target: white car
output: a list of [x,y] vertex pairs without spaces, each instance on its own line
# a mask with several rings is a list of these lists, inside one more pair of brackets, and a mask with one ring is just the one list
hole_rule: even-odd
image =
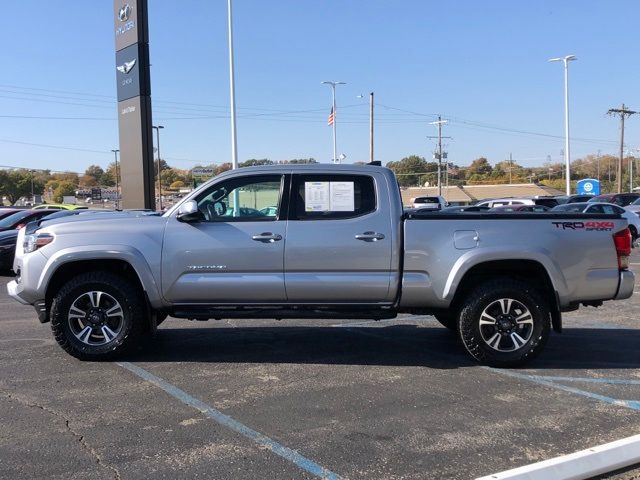
[[441,196],[423,196],[417,197],[411,200],[412,207],[416,209],[433,210],[440,210],[448,205],[447,201]]
[[575,212],[597,214],[595,213],[606,214],[619,214],[628,221],[629,228],[634,242],[637,240],[640,230],[640,219],[639,212],[637,213],[630,210],[611,203],[595,202],[580,202],[578,203],[564,204],[554,207],[550,212]]
[[502,198],[496,198],[483,200],[475,204],[477,206],[485,206],[491,208],[506,206],[511,206],[528,205],[526,206],[540,205],[552,208],[558,205],[558,201],[553,197],[506,197]]
[[625,209],[634,213],[639,213],[640,215],[640,198],[639,198],[632,203],[624,207]]

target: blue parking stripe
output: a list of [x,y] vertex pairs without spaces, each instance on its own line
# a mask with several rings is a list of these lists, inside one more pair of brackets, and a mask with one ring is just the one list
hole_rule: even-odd
[[211,406],[197,399],[180,389],[140,367],[128,362],[118,362],[117,364],[143,379],[155,385],[170,395],[184,403],[198,410],[209,418],[224,426],[265,447],[274,453],[294,464],[303,470],[322,479],[331,480],[342,480],[340,476],[330,471],[295,451],[250,428]]
[[489,367],[481,367],[491,371],[503,375],[524,380],[564,391],[586,397],[591,399],[605,402],[609,404],[620,406],[631,409],[640,411],[640,401],[630,400],[621,400],[568,386],[556,383],[543,377],[518,373],[513,371],[500,369]]
[[640,380],[615,379],[611,378],[601,378],[579,377],[548,376],[530,375],[533,377],[556,382],[573,382],[596,383],[601,384],[624,385],[640,385]]

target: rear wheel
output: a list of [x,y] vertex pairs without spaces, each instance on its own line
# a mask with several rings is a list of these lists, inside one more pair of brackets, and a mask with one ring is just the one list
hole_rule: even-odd
[[638,238],[638,232],[635,226],[633,225],[629,225],[629,229],[632,237],[632,242],[635,242]]
[[484,282],[469,294],[462,306],[458,325],[462,341],[467,350],[476,360],[488,365],[502,367],[512,367],[521,365],[536,357],[544,347],[550,332],[550,316],[548,302],[528,283],[514,279],[501,278]]
[[94,272],[79,275],[68,281],[53,298],[51,309],[51,325],[56,340],[63,349],[73,356],[83,360],[99,360],[108,359],[125,352],[135,344],[144,331],[145,323],[145,311],[142,297],[135,286],[121,277],[109,272]]

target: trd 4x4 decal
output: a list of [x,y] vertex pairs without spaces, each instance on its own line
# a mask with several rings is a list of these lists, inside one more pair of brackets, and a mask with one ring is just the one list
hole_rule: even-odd
[[614,227],[614,222],[608,221],[595,221],[579,222],[564,221],[562,222],[551,222],[556,228],[564,230],[575,230],[598,231],[611,231]]

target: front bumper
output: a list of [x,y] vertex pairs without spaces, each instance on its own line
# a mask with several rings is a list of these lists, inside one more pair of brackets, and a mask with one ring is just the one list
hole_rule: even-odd
[[25,305],[31,304],[31,302],[21,296],[23,290],[22,285],[15,280],[11,280],[7,285],[7,291],[10,297]]
[[629,271],[620,271],[620,279],[619,283],[618,290],[614,299],[618,300],[625,299],[631,297],[634,291],[635,281],[635,276],[633,272]]

